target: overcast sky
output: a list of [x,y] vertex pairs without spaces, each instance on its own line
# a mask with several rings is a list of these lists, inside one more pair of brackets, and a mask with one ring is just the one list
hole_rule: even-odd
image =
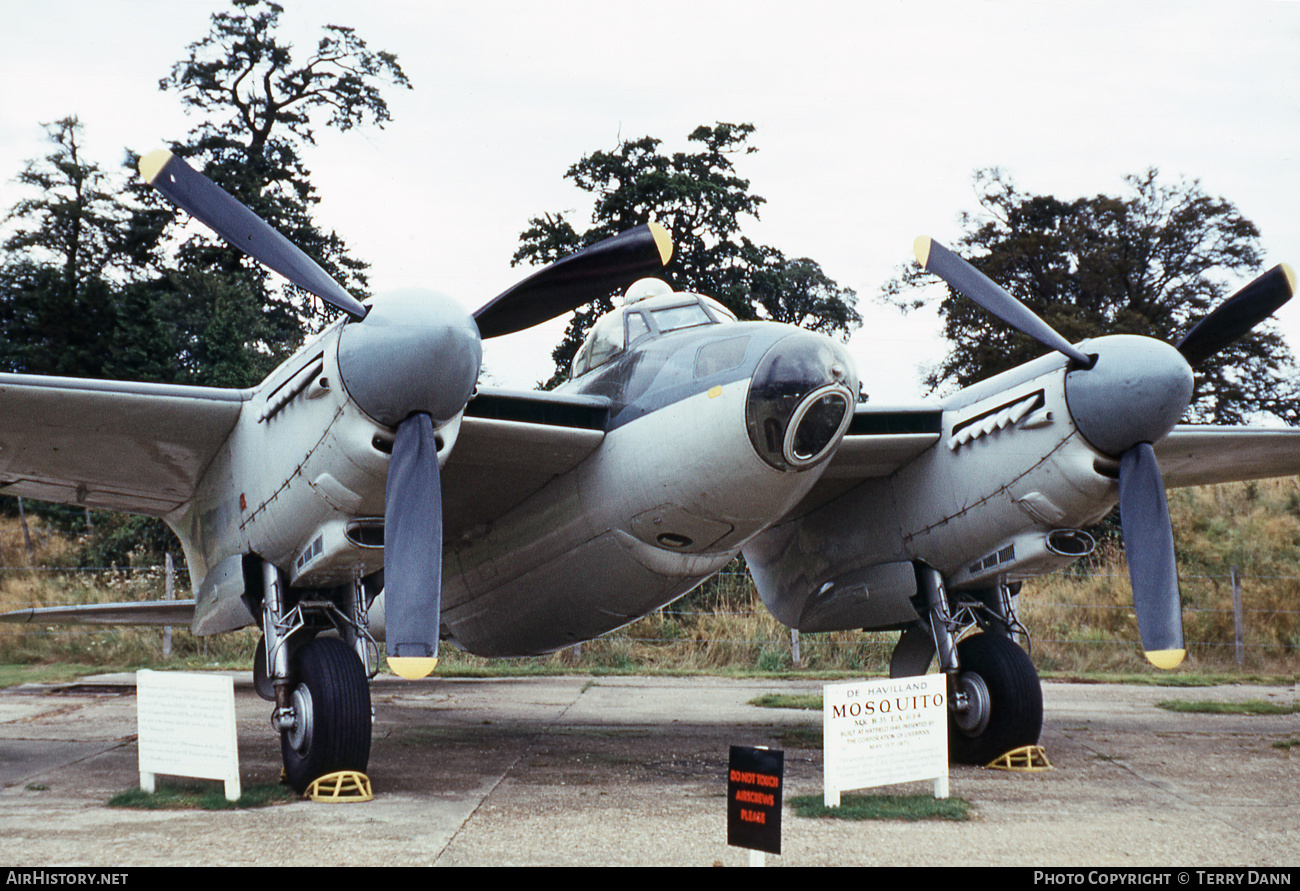
[[[351,26],[373,48],[395,52],[415,89],[387,92],[393,121],[384,129],[325,134],[305,157],[321,199],[317,217],[371,264],[374,291],[417,285],[447,292],[473,309],[528,273],[508,264],[530,216],[571,208],[583,224],[590,206],[562,174],[583,155],[644,134],[662,138],[668,151],[688,148],[685,137],[698,125],[720,121],[755,123],[758,153],[739,159],[739,171],[768,203],[744,231],[756,241],[817,260],[832,278],[858,292],[867,323],[850,344],[875,401],[908,401],[919,395],[920,369],[942,357],[933,317],[903,317],[875,301],[882,285],[910,256],[916,234],[954,241],[960,212],[977,208],[970,177],[976,168],[999,165],[1025,190],[1067,197],[1121,192],[1123,176],[1155,165],[1169,178],[1198,178],[1208,193],[1227,198],[1260,227],[1266,263],[1300,262],[1300,3],[1281,0],[1193,2],[1020,2],[1016,0],[907,0],[903,2],[576,2],[334,2],[283,0],[282,32],[307,53],[326,22]],[[25,162],[47,152],[42,125],[73,113],[81,118],[87,154],[103,166],[116,166],[127,147],[144,154],[194,127],[175,94],[157,89],[187,45],[205,35],[218,0],[46,0],[6,4],[0,36],[0,207],[9,208],[23,194],[12,181]],[[550,375],[549,350],[563,324],[491,344],[486,361],[497,382],[524,387]],[[1300,347],[1300,305],[1282,311],[1280,329]]]

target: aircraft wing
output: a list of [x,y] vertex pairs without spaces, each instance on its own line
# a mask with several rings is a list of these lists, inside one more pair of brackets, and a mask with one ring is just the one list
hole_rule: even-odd
[[1171,488],[1300,474],[1300,428],[1256,428],[1179,425],[1154,447],[1165,486]]
[[442,473],[445,539],[453,541],[471,530],[496,520],[556,477],[573,469],[602,443],[610,403],[606,398],[482,387],[468,403],[457,441]]
[[823,478],[844,478],[856,480],[888,476],[918,456],[938,440],[942,430],[942,408],[936,404],[924,403],[907,406],[876,405],[861,403],[856,407],[854,417],[839,448],[824,473]]
[[198,481],[233,427],[249,391],[170,385],[7,374],[0,374],[0,492],[42,500],[162,517],[192,497]]
[[856,405],[854,417],[838,449],[815,487],[788,516],[799,516],[829,501],[865,480],[886,477],[909,463],[936,443],[942,431],[942,408],[936,403],[920,403],[908,405],[876,405],[869,402]]

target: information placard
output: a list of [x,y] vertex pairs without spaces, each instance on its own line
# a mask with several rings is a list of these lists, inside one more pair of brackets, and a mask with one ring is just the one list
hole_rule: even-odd
[[141,789],[154,792],[156,774],[216,779],[224,781],[227,800],[236,801],[241,795],[233,685],[233,677],[225,675],[139,670],[137,674],[138,743]]
[[826,806],[838,806],[841,791],[934,778],[936,797],[947,797],[948,766],[946,676],[937,674],[913,677],[824,686],[824,799]]

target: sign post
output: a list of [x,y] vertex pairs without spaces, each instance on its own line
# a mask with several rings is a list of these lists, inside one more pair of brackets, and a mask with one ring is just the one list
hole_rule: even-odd
[[935,798],[948,798],[948,766],[946,676],[931,675],[824,686],[824,804],[828,807],[839,807],[841,791],[933,778]]

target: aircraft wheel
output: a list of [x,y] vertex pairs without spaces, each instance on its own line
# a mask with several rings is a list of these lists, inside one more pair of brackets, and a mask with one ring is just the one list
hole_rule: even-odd
[[1012,749],[1037,743],[1041,734],[1043,710],[1041,684],[1028,654],[1008,637],[984,633],[966,638],[957,645],[958,661],[961,668],[957,681],[958,692],[966,692],[972,707],[964,713],[949,711],[949,758],[956,763],[985,764]]
[[288,783],[301,794],[314,779],[337,770],[355,770],[364,772],[367,767],[371,740],[371,706],[368,682],[360,658],[342,641],[335,638],[317,638],[304,645],[293,654],[293,675],[297,682],[290,699],[295,712],[295,725],[281,733],[282,752]]

